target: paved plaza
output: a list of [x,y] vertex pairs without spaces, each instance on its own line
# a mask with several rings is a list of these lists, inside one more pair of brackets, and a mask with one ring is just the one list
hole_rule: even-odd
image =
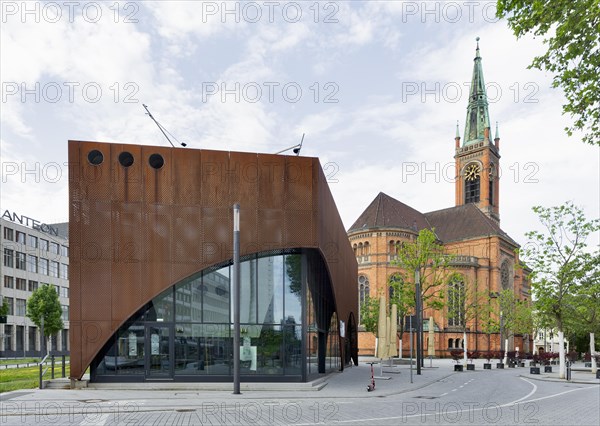
[[6,393],[1,396],[2,425],[34,424],[39,425],[210,425],[287,424],[300,425],[323,424],[361,425],[436,424],[478,424],[598,425],[600,421],[600,382],[588,371],[573,371],[571,382],[558,379],[558,372],[530,376],[528,367],[483,371],[482,360],[475,361],[476,371],[454,372],[452,360],[433,360],[431,369],[428,359],[420,377],[413,371],[412,384],[409,365],[375,367],[376,383],[375,391],[367,392],[370,376],[370,366],[362,358],[360,365],[332,374],[310,386],[303,384],[242,384],[242,395],[232,395],[232,385],[188,384],[169,390],[140,390],[126,384],[117,384],[100,389],[63,390],[59,389],[27,390]]

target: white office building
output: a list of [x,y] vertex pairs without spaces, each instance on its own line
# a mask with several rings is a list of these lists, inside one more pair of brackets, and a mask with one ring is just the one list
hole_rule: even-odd
[[44,284],[50,284],[56,288],[63,311],[64,329],[50,338],[48,350],[55,354],[67,354],[69,350],[69,262],[68,223],[46,224],[32,218],[21,215],[10,210],[4,210],[0,222],[0,234],[2,246],[2,260],[0,264],[0,295],[2,300],[7,300],[9,309],[4,323],[0,324],[0,357],[40,356],[41,347],[40,330],[26,315],[26,304],[35,289]]

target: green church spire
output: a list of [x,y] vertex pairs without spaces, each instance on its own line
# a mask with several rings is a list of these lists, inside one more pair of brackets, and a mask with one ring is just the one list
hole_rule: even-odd
[[469,103],[467,109],[467,114],[465,128],[465,136],[463,140],[463,146],[487,140],[489,140],[490,134],[490,124],[487,97],[484,80],[479,47],[479,37],[476,37],[477,45],[469,97]]

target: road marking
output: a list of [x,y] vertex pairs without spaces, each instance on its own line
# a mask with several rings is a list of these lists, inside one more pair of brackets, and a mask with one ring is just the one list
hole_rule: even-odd
[[439,396],[444,396],[448,394],[448,392],[444,393]]
[[457,389],[453,389],[452,392],[458,391],[457,390]]
[[463,388],[464,386],[465,385],[461,385],[460,387],[459,385],[459,388]]
[[101,426],[105,425],[108,419],[109,415],[108,413],[102,415],[98,418],[93,420],[84,419],[80,424],[80,426]]

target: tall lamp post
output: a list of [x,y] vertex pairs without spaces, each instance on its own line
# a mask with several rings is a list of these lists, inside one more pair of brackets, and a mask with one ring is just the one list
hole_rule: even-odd
[[240,205],[237,203],[233,205],[233,298],[234,320],[233,356],[233,379],[234,385],[233,394],[240,394],[240,225]]
[[415,270],[416,300],[416,334],[417,332],[416,347],[417,375],[421,375],[422,349],[422,323],[421,304],[422,302],[421,297],[420,274],[418,266]]

